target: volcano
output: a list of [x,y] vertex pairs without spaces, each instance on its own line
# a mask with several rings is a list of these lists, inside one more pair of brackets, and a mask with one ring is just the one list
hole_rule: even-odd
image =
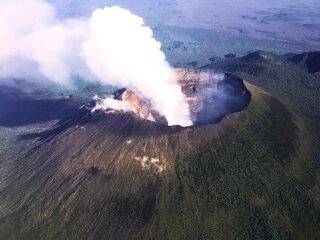
[[[218,73],[208,70],[204,71],[198,70],[181,69],[176,71],[179,78],[179,82],[187,99],[191,113],[191,117],[194,123],[193,127],[185,128],[178,126],[168,126],[164,117],[152,109],[149,101],[136,91],[124,88],[117,91],[112,95],[113,100],[124,102],[130,111],[116,110],[110,107],[102,108],[98,106],[101,104],[101,99],[97,98],[87,104],[80,107],[77,113],[58,123],[51,129],[39,134],[40,141],[49,138],[53,138],[62,133],[84,134],[96,132],[98,128],[102,138],[110,134],[117,135],[123,139],[127,139],[144,136],[159,136],[163,135],[169,137],[173,134],[185,134],[189,135],[196,131],[203,131],[200,126],[215,127],[215,123],[219,122],[226,117],[229,119],[233,113],[240,112],[249,105],[251,97],[250,93],[245,86],[243,80],[230,74]],[[75,137],[78,140],[87,138],[81,136]],[[198,141],[200,139],[196,136],[194,140]],[[206,133],[198,135],[205,137]]]
[[[267,240],[269,232],[259,223],[265,221],[264,212],[268,211],[268,203],[280,198],[269,190],[274,188],[277,194],[283,191],[295,191],[291,186],[282,181],[281,174],[290,174],[294,177],[301,164],[299,156],[308,152],[308,138],[301,120],[282,102],[256,87],[231,74],[219,73],[209,69],[195,70],[181,69],[177,71],[183,91],[187,97],[194,125],[190,127],[168,126],[165,120],[151,109],[146,101],[133,90],[122,89],[112,94],[115,100],[128,102],[136,110],[127,112],[110,109],[97,110],[98,99],[86,104],[69,117],[59,122],[51,128],[34,136],[38,137],[25,152],[19,155],[12,165],[6,165],[6,180],[1,187],[1,222],[0,237],[22,239],[200,239],[219,239],[234,238],[243,226],[250,226],[252,217],[259,220],[254,232]],[[271,218],[286,231],[290,231],[291,226],[282,226],[280,218]],[[243,232],[243,240],[252,233]]]
[[[229,74],[215,72],[211,70],[201,70],[179,69],[175,71],[178,77],[180,85],[186,97],[190,110],[191,118],[195,126],[216,123],[222,120],[226,116],[235,112],[239,112],[248,106],[251,97],[250,93],[246,88],[241,79]],[[145,119],[159,124],[163,124],[167,125],[166,119],[153,109],[149,100],[144,98],[137,90],[133,90],[124,88],[115,92],[112,96],[113,100],[121,101],[121,104],[130,112],[141,119]],[[112,106],[104,106],[104,100],[98,98],[93,108],[89,106],[86,107],[93,111],[101,109],[106,113],[110,112],[113,113],[118,109],[113,109]]]

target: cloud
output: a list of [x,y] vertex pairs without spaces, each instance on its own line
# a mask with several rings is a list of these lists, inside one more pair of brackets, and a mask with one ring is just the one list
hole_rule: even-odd
[[177,79],[174,72],[169,66],[161,49],[161,44],[154,39],[152,30],[149,27],[145,26],[142,18],[133,14],[129,11],[116,6],[95,10],[90,20],[91,38],[82,44],[87,63],[89,67],[103,83],[110,84],[114,84],[127,87],[133,87],[137,89],[146,97],[151,100],[152,107],[165,117],[170,125],[178,125],[187,126],[192,125],[188,106],[185,97],[177,83]]
[[188,105],[175,76],[174,72],[169,66],[161,49],[161,44],[154,39],[152,29],[144,25],[144,20],[125,9],[115,6],[95,10],[90,19],[59,19],[53,6],[43,0],[0,0],[0,79],[11,78],[16,78],[34,81],[45,81],[49,80],[62,85],[72,85],[72,81],[77,77],[87,80],[97,80],[104,84],[127,87],[136,89],[151,102],[152,107],[167,119],[169,125],[178,125],[187,126],[192,125]]
[[85,64],[79,53],[81,44],[88,36],[86,21],[75,19],[58,20],[53,7],[44,1],[36,0],[1,0],[0,5],[0,78],[19,78],[29,80],[42,80],[45,78],[59,84],[69,84],[73,76],[80,75],[88,76],[90,71],[83,71]]

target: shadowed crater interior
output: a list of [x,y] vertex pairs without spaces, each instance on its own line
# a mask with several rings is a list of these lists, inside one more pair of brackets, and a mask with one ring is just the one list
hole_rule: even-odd
[[190,106],[192,121],[193,119],[194,126],[199,126],[207,124],[220,122],[225,117],[230,114],[241,111],[249,105],[251,98],[251,94],[246,88],[242,79],[227,73],[218,73],[212,70],[191,70],[181,69],[183,70],[178,70],[180,83],[183,87],[183,91],[186,95]]

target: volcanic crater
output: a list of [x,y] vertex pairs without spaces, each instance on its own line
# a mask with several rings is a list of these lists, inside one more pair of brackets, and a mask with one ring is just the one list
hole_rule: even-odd
[[[223,118],[233,113],[241,111],[249,105],[251,98],[251,94],[246,88],[242,79],[230,74],[218,72],[211,70],[179,69],[175,71],[179,80],[179,84],[182,88],[183,93],[185,94],[190,111],[190,116],[193,123],[193,127],[199,127],[208,124],[212,124],[220,122]],[[161,132],[165,132],[180,129],[180,126],[168,126],[166,119],[154,110],[152,110],[150,101],[143,98],[141,94],[137,91],[130,89],[123,88],[115,92],[112,96],[113,99],[125,102],[127,106],[136,117],[136,121],[147,120],[155,123],[153,126]],[[85,107],[91,110],[96,114],[100,112],[99,104],[103,104],[101,99],[96,99],[96,103],[91,103]],[[110,107],[103,109],[103,113],[120,114]],[[163,126],[155,126],[159,124]]]
[[[251,94],[247,89],[242,79],[227,73],[217,73],[211,70],[200,70],[180,69],[176,72],[179,77],[179,82],[190,106],[191,114],[194,125],[190,127],[172,126],[167,125],[165,119],[149,108],[141,98],[131,90],[122,89],[114,93],[113,97],[118,100],[128,101],[135,110],[131,112],[116,111],[112,109],[96,110],[97,100],[92,101],[80,107],[77,113],[59,122],[51,128],[37,135],[39,145],[33,149],[38,157],[49,158],[48,163],[60,162],[55,164],[57,171],[68,175],[73,173],[76,169],[86,169],[91,174],[94,167],[96,174],[100,173],[106,176],[119,172],[115,169],[125,169],[130,172],[140,169],[161,173],[173,168],[174,158],[187,156],[212,140],[218,138],[223,135],[246,115],[242,110],[250,104]],[[63,155],[64,161],[59,161]]]
[[[83,106],[74,114],[58,123],[51,128],[38,134],[38,139],[9,166],[7,176],[9,184],[3,187],[4,196],[2,201],[4,214],[13,227],[19,228],[27,224],[19,219],[36,219],[45,231],[53,225],[58,227],[47,232],[48,236],[64,236],[67,225],[74,236],[70,239],[145,239],[145,229],[150,232],[150,238],[158,239],[159,231],[168,231],[168,236],[177,231],[177,227],[192,237],[194,227],[207,232],[207,226],[202,226],[204,221],[211,221],[216,211],[215,207],[208,211],[208,202],[213,206],[226,206],[230,203],[229,192],[233,192],[232,199],[239,199],[239,190],[260,183],[260,178],[247,185],[254,175],[252,170],[263,168],[267,174],[276,174],[272,179],[278,179],[279,164],[290,171],[300,166],[299,157],[291,163],[291,156],[298,156],[305,151],[301,146],[308,146],[308,142],[301,142],[305,133],[301,122],[284,103],[258,88],[234,76],[207,70],[177,70],[183,92],[187,95],[195,125],[191,127],[169,126],[162,122],[151,121],[150,115],[145,119],[135,113],[115,111],[92,111],[96,105],[95,101]],[[123,89],[113,97],[133,97],[132,92]],[[38,230],[38,225],[27,225],[27,235]],[[200,213],[203,217],[203,221],[193,217]],[[234,220],[237,212],[229,216],[229,210],[227,216]],[[11,209],[18,209],[14,218]],[[275,182],[274,188],[282,184]],[[277,156],[276,163],[271,156]],[[215,111],[221,107],[224,111]],[[220,222],[220,216],[214,219]],[[250,175],[244,178],[243,173]],[[231,228],[227,225],[226,232]],[[254,192],[249,188],[248,193]]]
[[[34,135],[38,139],[37,144],[28,154],[35,155],[36,159],[45,159],[49,165],[53,164],[50,171],[59,172],[67,176],[73,173],[76,169],[81,170],[87,169],[88,175],[93,173],[108,176],[121,173],[116,169],[127,169],[123,172],[147,170],[158,173],[170,171],[174,169],[174,159],[187,157],[198,149],[214,139],[218,139],[237,124],[241,119],[246,117],[246,112],[242,111],[250,104],[251,94],[242,79],[230,74],[215,72],[211,70],[201,70],[177,69],[180,84],[189,104],[194,125],[190,127],[172,126],[167,125],[165,119],[152,110],[150,110],[133,90],[121,89],[113,94],[114,99],[129,101],[136,110],[132,112],[115,111],[111,109],[103,110],[94,110],[98,102],[94,100],[80,107],[76,113],[62,120],[49,129]],[[62,155],[64,160],[60,161]]]

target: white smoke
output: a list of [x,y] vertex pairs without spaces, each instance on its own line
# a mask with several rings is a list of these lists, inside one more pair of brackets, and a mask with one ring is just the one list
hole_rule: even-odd
[[154,109],[166,117],[169,125],[177,125],[188,126],[192,125],[189,114],[189,109],[175,75],[165,60],[165,56],[160,49],[162,45],[154,39],[152,30],[148,27],[144,25],[143,19],[120,7],[105,7],[107,8],[95,10],[90,20],[91,39],[82,44],[87,63],[90,68],[98,77],[102,82],[110,84],[117,84],[123,86],[131,86],[137,88],[145,97],[149,98]]
[[136,111],[134,107],[127,101],[117,100],[110,97],[107,97],[103,99],[101,99],[98,97],[94,98],[97,100],[96,106],[92,109],[92,113],[93,112],[97,110],[108,110],[112,109],[112,110],[128,112],[132,112],[136,113]]
[[175,76],[165,59],[165,55],[160,50],[161,44],[155,40],[151,29],[144,25],[143,19],[120,7],[109,7],[95,10],[90,19],[58,19],[54,9],[49,3],[41,0],[0,0],[0,78],[29,78],[33,80],[49,79],[59,84],[70,84],[72,79],[77,76],[89,80],[95,75],[102,83],[111,85],[135,88],[151,101],[152,107],[166,118],[169,125],[175,125],[188,126],[192,125],[188,105]]
[[59,20],[56,16],[54,9],[51,5],[44,1],[36,0],[0,0],[0,78],[17,78],[31,80],[42,80],[45,78],[59,84],[68,85],[74,76],[82,76],[87,78],[91,78],[90,74],[79,54],[81,50],[81,43],[87,39],[88,33],[88,25],[86,21],[71,19]]

